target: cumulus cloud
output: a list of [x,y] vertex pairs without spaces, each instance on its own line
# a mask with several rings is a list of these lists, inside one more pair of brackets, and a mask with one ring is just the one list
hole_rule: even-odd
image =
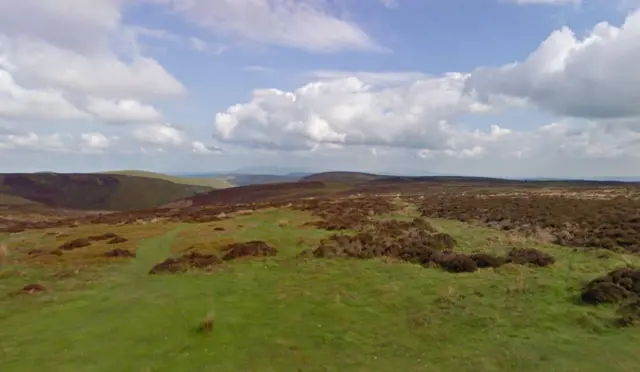
[[32,90],[23,88],[17,84],[9,72],[0,68],[0,118],[27,119],[77,119],[89,117],[87,114],[79,110],[65,98],[61,91],[50,89]]
[[86,55],[67,49],[59,48],[47,42],[0,37],[0,54],[5,56],[3,64],[10,67],[12,73],[16,79],[22,79],[44,86],[49,86],[76,93],[115,98],[150,98],[177,95],[182,94],[185,90],[184,86],[165,70],[156,60],[142,56],[134,56],[127,62],[118,58],[115,54],[107,51],[98,55]]
[[310,149],[321,143],[439,149],[447,145],[446,141],[455,135],[457,129],[451,121],[461,114],[471,112],[477,108],[475,101],[462,93],[466,75],[453,73],[444,76],[425,78],[406,84],[381,87],[365,83],[356,77],[313,82],[299,88],[291,93],[273,89],[254,91],[251,102],[230,106],[225,112],[217,113],[215,121],[216,136],[220,141],[271,148],[294,149]]
[[142,144],[153,145],[161,148],[165,146],[171,147],[175,147],[183,145],[187,139],[186,134],[180,129],[168,124],[151,124],[147,125],[143,125],[139,126],[132,131],[133,138]]
[[152,122],[157,122],[162,120],[162,115],[152,106],[143,104],[134,100],[110,100],[93,97],[89,99],[87,106],[87,111],[95,115],[97,119],[110,123],[129,123]]
[[597,24],[586,37],[580,38],[570,29],[565,27],[552,33],[540,46],[523,61],[496,68],[483,68],[476,70],[466,84],[467,91],[473,91],[486,101],[494,95],[499,94],[528,100],[541,108],[562,116],[605,119],[640,116],[640,71],[637,67],[640,62],[640,11],[636,11],[628,16],[622,26],[617,27],[605,22]]
[[223,152],[221,148],[217,147],[218,146],[207,145],[202,142],[198,141],[193,141],[192,144],[191,152],[203,155],[218,154]]
[[0,150],[13,150],[38,151],[51,151],[60,152],[67,151],[68,149],[64,136],[60,134],[54,134],[40,135],[29,131],[28,133],[0,135]]
[[102,153],[110,147],[111,140],[101,133],[95,132],[90,133],[85,133],[81,135],[82,145],[82,152],[89,153]]

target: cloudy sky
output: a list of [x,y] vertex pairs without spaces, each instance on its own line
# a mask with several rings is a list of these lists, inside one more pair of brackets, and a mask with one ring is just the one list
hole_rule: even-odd
[[33,171],[96,171],[108,169],[141,169],[170,172],[224,171],[247,166],[273,166],[322,170],[336,169],[403,173],[437,172],[494,176],[640,176],[640,10],[640,1],[629,0],[0,0],[0,172]]

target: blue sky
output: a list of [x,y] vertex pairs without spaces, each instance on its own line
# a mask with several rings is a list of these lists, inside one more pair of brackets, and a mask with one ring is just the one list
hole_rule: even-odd
[[640,69],[640,13],[634,0],[297,0],[23,0],[19,2],[0,1],[0,158],[0,171],[90,171],[133,168],[170,172],[214,172],[248,166],[273,166],[322,170],[336,169],[419,174],[433,172],[495,176],[640,176]]

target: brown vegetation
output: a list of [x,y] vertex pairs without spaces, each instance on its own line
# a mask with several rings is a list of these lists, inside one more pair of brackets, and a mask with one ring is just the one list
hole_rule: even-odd
[[221,260],[216,255],[208,254],[203,254],[195,252],[192,252],[175,258],[169,258],[153,267],[149,273],[149,274],[178,273],[182,273],[194,268],[201,269],[208,269],[221,263]]
[[420,202],[420,210],[423,216],[470,221],[476,221],[489,226],[534,236],[545,234],[551,236],[552,242],[562,245],[581,247],[593,247],[611,249],[621,248],[627,251],[635,252],[640,251],[640,202],[621,197],[609,199],[575,199],[556,196],[552,197],[531,195],[524,197],[499,196],[495,197],[480,197],[476,195],[448,195],[439,197],[425,198]]
[[26,285],[21,289],[20,293],[25,294],[32,294],[36,293],[45,292],[46,291],[46,287],[44,285],[35,283],[36,284],[30,284]]
[[[389,257],[426,266],[433,264],[451,272],[472,272],[480,268],[498,267],[505,263],[509,263],[525,265],[548,266],[554,262],[553,257],[535,249],[512,249],[506,257],[497,257],[484,253],[480,253],[469,256],[464,254],[454,252],[457,243],[454,238],[447,234],[437,232],[435,228],[422,218],[417,218],[412,221],[400,221],[396,220],[376,221],[364,220],[358,225],[359,231],[356,235],[333,235],[328,240],[324,240],[315,250],[302,252],[299,257],[308,257],[331,258],[340,257],[366,259],[378,257]],[[317,214],[334,218],[334,214],[323,212],[318,205]],[[333,204],[326,204],[330,212],[335,210]]]
[[292,207],[294,208],[312,213],[315,216],[322,218],[322,220],[310,223],[319,228],[332,231],[335,230],[344,230],[361,228],[368,223],[371,217],[387,214],[398,208],[388,198],[378,197],[364,197],[362,198],[348,198],[335,201],[318,199],[309,200],[305,200]]
[[614,270],[603,276],[595,279],[588,283],[582,293],[581,297],[582,301],[588,304],[595,305],[607,303],[620,305],[618,311],[620,315],[616,322],[621,326],[629,326],[640,322],[640,269],[627,267]]
[[113,249],[113,250],[105,252],[104,257],[120,258],[122,257],[123,258],[136,257],[136,254],[127,250],[119,249]]
[[91,241],[89,239],[85,238],[79,238],[67,242],[59,246],[59,250],[63,251],[67,251],[80,248],[86,247],[91,245]]
[[263,257],[274,256],[277,254],[277,250],[263,241],[250,241],[243,243],[234,243],[222,248],[224,255],[222,259],[225,261],[233,260],[242,257]]

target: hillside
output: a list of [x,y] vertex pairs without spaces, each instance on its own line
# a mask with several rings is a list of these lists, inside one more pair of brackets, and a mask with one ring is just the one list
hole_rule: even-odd
[[68,209],[87,210],[130,210],[154,208],[174,200],[186,198],[202,192],[211,191],[210,187],[177,184],[166,180],[142,177],[119,175],[95,174],[73,174],[39,173],[37,174],[0,174],[0,196],[2,200],[0,204],[9,204],[35,202],[48,207]]
[[225,188],[234,186],[235,185],[228,181],[228,177],[190,177],[174,176],[166,174],[146,171],[138,170],[118,170],[116,171],[111,171],[103,172],[100,174],[118,175],[142,177],[164,180],[178,184],[196,186],[202,186],[217,189]]
[[333,172],[326,172],[309,175],[300,179],[300,181],[334,182],[347,183],[355,183],[366,182],[377,179],[386,178],[387,176],[380,175],[368,173],[355,172],[341,171],[337,171]]

